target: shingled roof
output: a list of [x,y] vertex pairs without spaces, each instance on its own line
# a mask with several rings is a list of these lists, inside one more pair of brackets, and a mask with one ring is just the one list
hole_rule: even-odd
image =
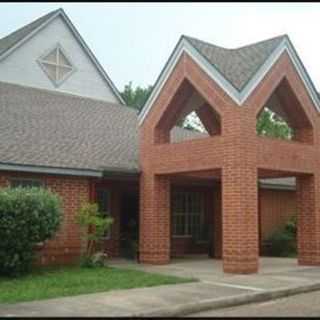
[[[26,87],[0,82],[0,164],[14,164],[60,168],[66,168],[102,171],[106,170],[115,171],[135,171],[139,170],[138,159],[138,128],[137,113],[134,109],[118,104],[40,89]],[[185,129],[174,128],[174,140],[186,139],[201,135]]]
[[33,31],[35,30],[44,23],[48,20],[60,10],[58,9],[47,14],[24,26],[20,28],[6,36],[0,39],[0,56],[15,45],[16,44],[23,39]]
[[182,36],[186,39],[232,84],[240,92],[248,82],[280,43],[281,41],[285,39],[286,35],[282,35],[270,39],[234,49],[226,49],[189,36]]

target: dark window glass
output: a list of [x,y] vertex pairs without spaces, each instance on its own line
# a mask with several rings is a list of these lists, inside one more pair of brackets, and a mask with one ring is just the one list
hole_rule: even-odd
[[10,184],[12,188],[21,187],[25,188],[30,187],[44,187],[44,185],[43,181],[36,179],[12,179],[10,182]]

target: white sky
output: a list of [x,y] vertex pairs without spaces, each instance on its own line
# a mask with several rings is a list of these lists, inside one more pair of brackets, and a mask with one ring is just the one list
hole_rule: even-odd
[[0,38],[29,22],[50,11],[62,7],[65,11],[118,88],[122,90],[125,84],[132,80],[134,85],[145,85],[153,84],[182,33],[193,36],[220,46],[235,47],[244,45],[286,33],[288,34],[316,86],[320,91],[320,46],[318,38],[320,22],[320,3],[181,3],[0,3]]

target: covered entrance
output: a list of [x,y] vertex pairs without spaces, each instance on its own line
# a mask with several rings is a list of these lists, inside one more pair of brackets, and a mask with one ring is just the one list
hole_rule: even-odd
[[[219,236],[217,227],[208,238],[214,248],[222,247],[223,271],[229,273],[257,273],[259,268],[259,234],[258,181],[266,178],[297,177],[298,241],[298,262],[302,265],[320,265],[320,200],[319,196],[320,184],[320,125],[318,112],[308,88],[302,80],[303,76],[292,61],[297,58],[288,54],[288,50],[292,50],[290,43],[282,41],[282,52],[268,69],[268,73],[261,76],[244,98],[235,97],[225,77],[222,81],[214,68],[210,69],[206,63],[190,49],[190,45],[182,39],[164,70],[154,90],[140,115],[139,133],[141,174],[140,179],[141,204],[140,209],[140,260],[145,263],[160,264],[169,263],[174,245],[172,232],[191,235],[192,239],[206,238],[207,232],[199,222],[202,217],[193,213],[202,211],[190,209],[202,202],[186,194],[176,193],[173,187],[173,179],[196,178],[219,181],[221,185],[221,216],[215,215],[212,207],[210,215],[210,219],[220,219],[219,223],[213,222],[213,226],[221,225]],[[293,130],[292,138],[286,141],[257,135],[256,125],[259,114],[265,107],[284,116]],[[185,134],[178,127],[184,117],[192,112],[196,113],[205,129],[204,134]],[[176,200],[172,218],[171,201],[172,197]],[[222,242],[220,246],[215,245],[219,238]],[[182,210],[186,213],[184,219],[180,214]],[[211,200],[215,197],[212,191]],[[206,52],[213,49],[208,47]]]

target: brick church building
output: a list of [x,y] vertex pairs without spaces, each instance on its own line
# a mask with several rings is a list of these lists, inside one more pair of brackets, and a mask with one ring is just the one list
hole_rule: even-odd
[[[48,188],[59,194],[63,200],[64,218],[62,226],[55,238],[44,243],[39,253],[39,259],[42,264],[70,263],[78,259],[81,249],[79,230],[73,218],[83,201],[96,201],[101,211],[113,216],[114,222],[104,241],[106,253],[114,257],[122,256],[130,225],[135,224],[138,235],[139,259],[140,263],[167,264],[172,257],[205,254],[212,258],[223,259],[223,271],[234,273],[255,273],[259,267],[259,255],[263,255],[269,236],[293,215],[298,216],[298,263],[305,265],[320,265],[320,201],[317,197],[320,191],[320,105],[318,93],[287,35],[280,36],[234,49],[227,49],[187,36],[181,37],[155,83],[150,96],[140,112],[126,106],[116,87],[63,10],[59,8],[19,29],[0,40],[0,186],[40,186]],[[266,107],[290,124],[293,134],[292,139],[284,140],[259,136],[256,130],[257,120]],[[176,125],[190,113],[196,114],[205,129],[202,133],[182,128]]]

